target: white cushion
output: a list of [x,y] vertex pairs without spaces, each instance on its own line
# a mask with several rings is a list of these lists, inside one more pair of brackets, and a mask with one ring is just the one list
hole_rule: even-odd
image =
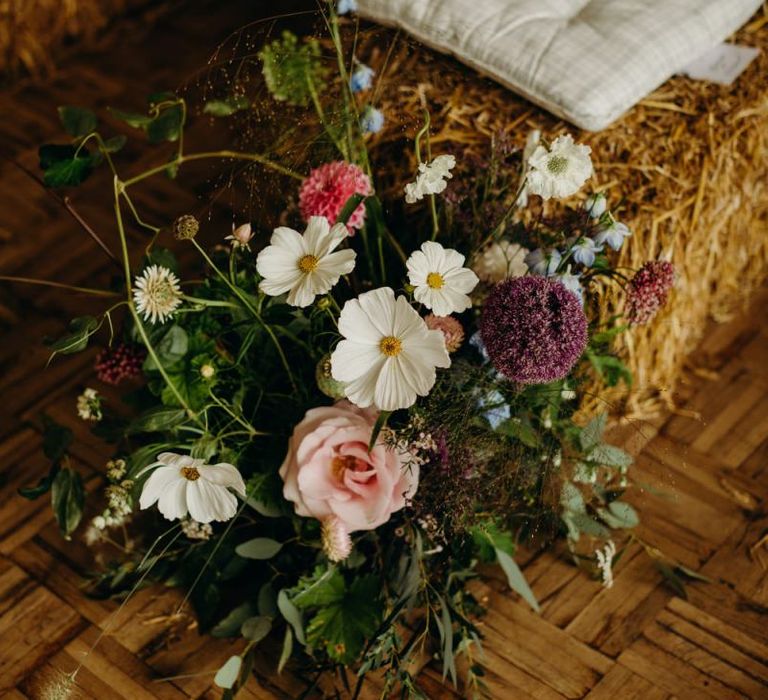
[[694,59],[736,31],[761,6],[761,0],[358,0],[360,14],[384,24],[398,26],[433,48],[451,54],[551,112],[587,130],[601,130]]

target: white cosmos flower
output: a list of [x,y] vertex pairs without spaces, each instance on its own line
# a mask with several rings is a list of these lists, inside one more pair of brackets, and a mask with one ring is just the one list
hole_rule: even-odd
[[483,282],[495,284],[508,278],[524,276],[529,270],[524,260],[530,251],[518,244],[506,240],[502,240],[497,242],[493,242],[486,246],[474,260],[472,264],[472,268]]
[[451,364],[441,330],[431,330],[403,296],[396,299],[392,288],[384,287],[360,295],[357,299],[346,302],[340,314],[338,325],[339,331],[344,337],[331,356],[331,371],[334,379],[345,383],[344,390],[347,397],[352,403],[364,408],[372,405],[381,410],[390,411],[410,407],[418,397],[428,395],[436,379],[436,367],[447,368]]
[[181,519],[188,515],[199,523],[230,520],[237,511],[237,498],[228,489],[232,489],[245,497],[245,484],[238,470],[233,465],[226,463],[206,465],[203,460],[167,452],[158,455],[157,461],[143,470],[155,469],[144,484],[140,500],[140,508],[145,509],[157,502],[159,510],[167,520]]
[[456,164],[455,157],[451,155],[439,155],[429,163],[420,163],[416,181],[405,186],[405,199],[407,203],[412,204],[426,196],[443,192],[447,186],[447,179],[452,178],[451,170]]
[[465,257],[453,249],[446,249],[439,243],[428,241],[423,243],[420,250],[413,252],[406,262],[410,284],[415,287],[414,298],[439,316],[446,316],[464,311],[471,306],[471,300],[468,295],[475,287],[479,280],[474,271],[464,267]]
[[580,144],[575,144],[572,137],[566,134],[557,138],[548,149],[540,145],[534,151],[528,160],[527,190],[529,194],[536,194],[545,199],[567,197],[577,192],[594,171],[590,156],[591,148]]
[[142,314],[145,320],[154,323],[159,322],[164,323],[174,312],[182,302],[182,294],[178,279],[174,273],[166,267],[155,265],[151,265],[143,270],[142,274],[136,277],[134,284],[134,300],[138,313]]
[[355,252],[349,249],[332,252],[349,235],[345,224],[336,224],[331,227],[327,219],[321,216],[314,216],[310,219],[303,235],[288,227],[279,227],[274,230],[269,246],[260,252],[257,258],[257,270],[263,278],[259,286],[262,291],[271,296],[277,296],[288,291],[287,304],[304,308],[312,303],[316,295],[328,292],[338,281],[340,276],[351,272],[355,264]]

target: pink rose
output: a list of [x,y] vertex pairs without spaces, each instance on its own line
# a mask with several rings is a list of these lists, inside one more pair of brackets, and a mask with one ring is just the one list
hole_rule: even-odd
[[368,445],[377,415],[374,411],[360,409],[343,399],[332,406],[311,409],[296,427],[289,443],[288,453],[279,472],[284,481],[284,497],[295,504],[297,515],[324,520],[335,517],[348,532],[373,529],[388,521],[392,513],[403,508],[407,499],[412,497],[418,485],[418,469],[414,464],[406,467],[397,452],[387,448],[380,439],[369,454]]

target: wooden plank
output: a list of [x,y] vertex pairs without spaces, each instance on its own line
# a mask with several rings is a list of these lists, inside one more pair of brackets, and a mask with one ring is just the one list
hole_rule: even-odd
[[620,664],[616,664],[598,683],[585,698],[589,700],[667,700],[670,696],[668,692],[658,687]]

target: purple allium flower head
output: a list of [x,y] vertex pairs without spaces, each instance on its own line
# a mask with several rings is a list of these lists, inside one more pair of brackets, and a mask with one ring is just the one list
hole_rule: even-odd
[[644,324],[649,322],[665,304],[675,281],[675,270],[672,263],[664,261],[651,261],[642,266],[628,286],[627,291],[627,316],[631,324]]
[[587,345],[587,319],[577,297],[558,280],[536,276],[527,276],[503,281],[493,289],[484,307],[480,324],[480,333],[493,365],[508,379],[524,384],[548,383],[567,376]]

